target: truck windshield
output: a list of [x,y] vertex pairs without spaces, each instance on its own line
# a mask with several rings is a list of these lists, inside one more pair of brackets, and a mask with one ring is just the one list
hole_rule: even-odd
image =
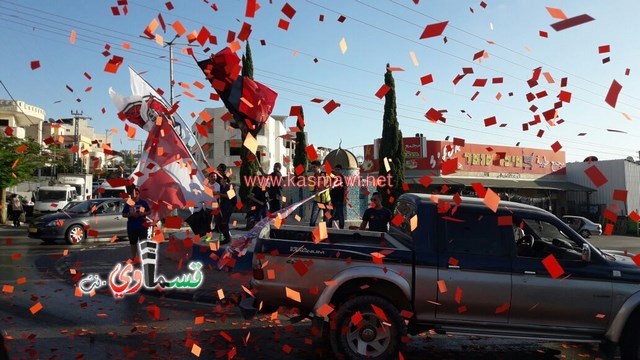
[[40,201],[66,201],[67,199],[67,192],[62,190],[39,190],[37,200]]

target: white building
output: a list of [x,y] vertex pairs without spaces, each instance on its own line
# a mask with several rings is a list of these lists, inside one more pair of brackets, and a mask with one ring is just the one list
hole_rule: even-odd
[[[602,161],[566,163],[567,175],[567,180],[580,185],[592,187],[596,187],[585,171],[585,170],[594,166],[605,176],[607,182],[588,195],[581,193],[567,192],[567,200],[571,212],[572,202],[575,206],[575,210],[581,213],[585,213],[585,209],[589,214],[602,214],[605,207],[619,215],[626,216],[632,211],[640,212],[640,165],[629,158],[630,159],[606,160]],[[614,200],[613,197],[614,190],[627,190],[627,199],[626,203]]]
[[4,132],[6,127],[12,127],[14,136],[21,139],[30,138],[34,139],[37,143],[42,144],[42,125],[46,114],[44,110],[34,106],[26,104],[22,101],[4,100],[0,100],[0,130]]
[[[88,118],[81,117],[74,120],[78,122],[78,150],[77,154],[82,160],[82,168],[84,173],[88,173],[92,172],[94,168],[101,168],[107,165],[107,160],[102,146],[108,136],[101,134],[96,134],[94,128],[89,123]],[[42,137],[43,141],[51,136],[58,143],[62,135],[62,147],[71,149],[75,142],[75,125],[73,117],[45,122],[42,126]]]
[[[195,145],[192,149],[196,160],[204,169],[203,152],[210,166],[214,167],[223,162],[231,171],[231,181],[239,184],[240,156],[240,151],[242,143],[240,130],[232,128],[229,121],[224,121],[220,118],[228,112],[225,107],[219,108],[208,108],[204,109],[212,119],[205,123],[208,136],[204,137],[197,129],[197,124],[203,125],[203,120],[200,116],[191,128],[203,149],[202,153]],[[288,117],[275,115],[269,118],[256,137],[258,145],[257,153],[262,169],[269,174],[275,162],[283,163],[283,176],[291,169],[286,165],[291,162],[293,155],[291,144],[296,142],[283,139],[288,133],[285,123]]]

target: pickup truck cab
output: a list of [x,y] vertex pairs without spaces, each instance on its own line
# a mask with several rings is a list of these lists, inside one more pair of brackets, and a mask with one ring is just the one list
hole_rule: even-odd
[[433,328],[440,333],[467,334],[574,342],[601,342],[609,350],[619,343],[623,360],[640,360],[640,269],[629,255],[598,250],[552,213],[532,206],[502,201],[495,213],[479,199],[404,193],[398,200],[394,215],[401,215],[387,233],[329,229],[328,238],[318,242],[309,226],[286,226],[265,228],[258,237],[254,250],[252,287],[258,300],[266,306],[290,306],[332,323],[328,336],[334,353],[349,359],[383,359],[396,358],[407,333],[416,334]]

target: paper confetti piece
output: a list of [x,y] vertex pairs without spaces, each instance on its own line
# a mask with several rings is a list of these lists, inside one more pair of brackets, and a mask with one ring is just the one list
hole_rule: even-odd
[[32,70],[38,69],[41,65],[40,66],[40,61],[38,60],[33,60],[35,61],[31,61],[30,66]]
[[612,107],[615,108],[617,102],[618,96],[622,88],[622,85],[620,84],[615,80],[614,79],[609,89],[605,99],[605,102]]
[[347,46],[346,39],[343,37],[340,41],[339,43],[340,49],[343,55],[344,54],[345,54],[347,50]]
[[422,39],[434,37],[441,35],[444,31],[448,23],[448,21],[443,21],[445,22],[436,23],[427,25],[424,30],[420,37],[420,39]]
[[380,99],[382,99],[391,89],[388,85],[384,84],[380,87],[380,89],[374,95]]
[[440,293],[446,293],[447,291],[447,287],[445,281],[446,280],[438,280],[437,283],[438,289]]
[[13,293],[14,291],[14,286],[10,285],[3,285],[2,290],[3,293]]
[[301,297],[299,292],[294,290],[287,287],[285,287],[286,295],[286,297],[297,302],[301,302]]
[[75,44],[76,40],[76,31],[74,30],[72,30],[70,36],[70,42],[71,44]]
[[484,198],[483,203],[488,207],[495,213],[496,213],[500,202],[500,198],[494,191],[489,188],[487,188]]
[[38,302],[36,304],[31,307],[30,306],[30,311],[32,314],[36,314],[38,312],[43,309],[42,303]]
[[557,153],[561,148],[562,150],[562,145],[557,141],[555,142],[551,145],[552,150]]
[[454,158],[442,162],[441,167],[441,174],[444,175],[448,175],[452,174],[456,172],[458,167],[458,158]]
[[585,173],[596,187],[598,188],[607,183],[609,181],[608,180],[600,170],[598,169],[596,165],[594,165],[584,170]]
[[615,189],[613,193],[613,200],[618,201],[626,202],[627,198],[628,191],[626,190],[619,190]]
[[561,31],[570,28],[595,20],[595,19],[590,16],[585,14],[570,18],[551,24],[552,28],[557,31]]
[[410,51],[409,54],[411,59],[414,66],[419,66],[419,63],[417,58],[414,52],[412,51]]
[[433,76],[431,73],[420,78],[420,80],[422,85],[426,85],[433,82],[434,81]]
[[564,275],[564,271],[562,267],[553,254],[551,254],[542,260],[542,263],[545,267],[553,279],[560,277],[563,273]]
[[325,317],[335,310],[334,307],[329,304],[324,304],[317,309],[316,312],[319,316]]
[[495,313],[498,314],[503,313],[509,310],[510,306],[510,304],[511,303],[507,302],[501,306],[497,308],[496,307]]
[[546,7],[546,9],[551,16],[556,19],[565,20],[567,19],[567,17],[561,9],[556,8]]
[[324,111],[328,114],[329,114],[335,110],[337,108],[341,106],[342,105],[338,103],[333,100],[330,100],[328,103],[323,106]]
[[201,347],[196,344],[193,344],[191,351],[191,353],[197,357],[201,357],[200,356],[202,350]]
[[243,143],[243,146],[247,148],[251,153],[256,154],[257,154],[258,143],[256,139],[250,134],[252,133],[248,133]]

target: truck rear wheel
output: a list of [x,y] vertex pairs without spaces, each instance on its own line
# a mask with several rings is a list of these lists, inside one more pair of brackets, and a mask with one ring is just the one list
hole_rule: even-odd
[[640,360],[640,310],[637,309],[634,315],[628,320],[629,322],[624,331],[620,340],[620,344],[621,356],[622,360]]
[[358,296],[347,301],[341,306],[335,319],[335,327],[331,326],[330,338],[332,349],[337,356],[341,355],[350,360],[355,359],[384,359],[395,358],[400,350],[402,338],[406,333],[406,327],[395,306],[385,299],[375,296]]

